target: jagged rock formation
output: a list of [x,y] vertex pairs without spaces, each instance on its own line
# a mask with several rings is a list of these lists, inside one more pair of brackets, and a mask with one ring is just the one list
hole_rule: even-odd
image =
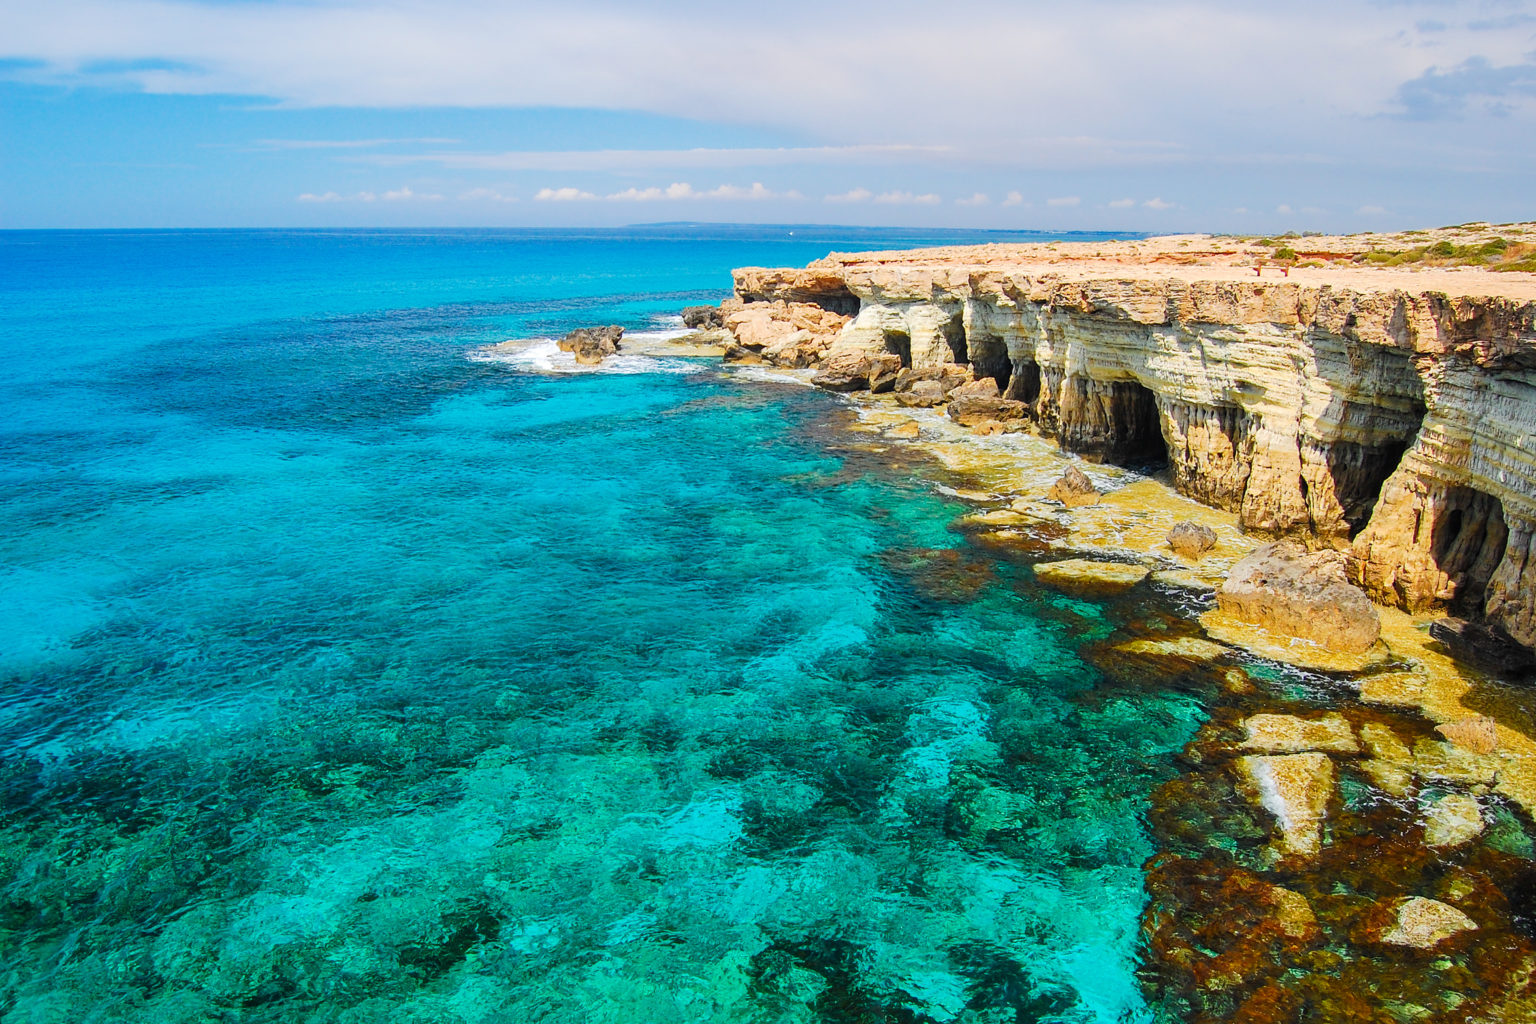
[[619,351],[624,328],[617,325],[610,325],[605,327],[579,328],[570,332],[557,343],[560,350],[572,352],[577,363],[584,365],[595,365],[601,363],[602,359]]
[[[975,248],[831,256],[803,270],[736,270],[737,310],[726,312],[727,326],[748,316],[771,316],[800,334],[788,350],[894,355],[916,375],[955,364],[996,382],[1004,401],[1018,403],[1037,429],[1084,456],[1129,464],[1166,463],[1180,492],[1237,514],[1248,532],[1349,552],[1349,576],[1377,601],[1417,611],[1440,607],[1485,617],[1526,646],[1536,646],[1536,286],[1527,275],[1472,270],[1405,273],[1351,265],[1264,277],[1239,256],[1223,261],[1192,251],[1161,262],[1097,250],[1078,258],[1066,245]],[[812,324],[799,307],[821,309],[825,316]],[[913,403],[937,402],[930,386]]]

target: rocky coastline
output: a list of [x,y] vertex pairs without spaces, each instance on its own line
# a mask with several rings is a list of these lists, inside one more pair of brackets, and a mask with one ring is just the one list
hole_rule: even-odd
[[[1306,238],[1310,267],[1268,245],[1195,236],[1102,246],[1004,246],[831,256],[806,268],[736,270],[734,298],[687,318],[728,362],[769,365],[851,398],[872,444],[915,444],[968,481],[956,494],[976,508],[957,525],[983,551],[1027,561],[1040,584],[1085,598],[1143,608],[1159,606],[1150,594],[1187,593],[1194,614],[1127,623],[1086,653],[1107,678],[1129,687],[1148,672],[1176,675],[1203,692],[1212,717],[1184,753],[1180,776],[1156,793],[1148,816],[1163,851],[1147,865],[1146,986],[1185,1021],[1498,1021],[1536,1018],[1536,692],[1522,684],[1536,632],[1536,275],[1480,267],[1384,268],[1370,255],[1418,238]],[[1467,226],[1451,236],[1463,252],[1535,226]],[[1251,655],[1302,668],[1304,684],[1266,672]]]

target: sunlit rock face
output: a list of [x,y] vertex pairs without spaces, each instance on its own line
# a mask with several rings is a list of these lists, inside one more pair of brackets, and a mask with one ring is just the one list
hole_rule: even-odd
[[753,300],[811,302],[852,317],[828,350],[894,353],[914,369],[966,363],[977,378],[992,377],[1006,400],[1022,402],[1035,425],[1071,451],[1127,465],[1166,462],[1181,493],[1237,514],[1248,531],[1350,552],[1350,576],[1377,601],[1415,611],[1444,607],[1482,615],[1526,646],[1536,645],[1536,391],[1536,301],[1402,289],[1398,277],[1374,288],[1368,270],[1344,274],[1338,283],[1238,276],[1231,267],[1185,267],[1178,273],[1126,263],[1066,268],[973,249],[835,256],[802,270],[738,270],[737,294]]

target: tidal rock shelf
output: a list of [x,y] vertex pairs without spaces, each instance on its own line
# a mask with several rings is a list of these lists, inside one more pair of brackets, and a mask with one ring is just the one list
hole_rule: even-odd
[[1482,619],[1526,647],[1536,644],[1536,275],[1475,268],[1379,269],[1365,257],[1386,240],[1364,236],[1304,240],[1316,266],[1275,265],[1270,248],[1200,235],[1135,243],[988,246],[832,255],[805,268],[735,270],[735,298],[722,306],[722,323],[735,339],[727,359],[837,368],[842,389],[858,385],[858,357],[868,358],[876,380],[909,392],[885,364],[895,357],[912,380],[938,380],[951,365],[997,382],[996,430],[1020,419],[1071,453],[1123,465],[1166,465],[1179,492],[1234,514],[1248,534],[1347,552],[1349,577],[1377,602],[1416,613],[1444,609]]

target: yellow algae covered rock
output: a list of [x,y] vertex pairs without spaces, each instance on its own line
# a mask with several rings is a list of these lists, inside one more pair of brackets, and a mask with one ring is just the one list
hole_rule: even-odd
[[1449,905],[1436,900],[1416,896],[1397,901],[1391,908],[1390,925],[1379,934],[1380,942],[1419,949],[1430,949],[1460,932],[1477,929],[1477,925],[1463,912]]
[[920,427],[917,421],[908,419],[887,427],[883,432],[885,437],[894,439],[907,440],[917,439],[920,435]]
[[1406,797],[1412,789],[1412,753],[1391,728],[1381,723],[1367,723],[1361,727],[1360,736],[1371,756],[1360,764],[1378,787],[1392,796],[1400,798]]
[[1426,680],[1422,675],[1406,672],[1374,674],[1360,682],[1360,698],[1363,702],[1389,706],[1415,708],[1420,706]]
[[1042,582],[1056,589],[1079,596],[1107,596],[1127,590],[1139,583],[1149,575],[1147,566],[1082,559],[1068,559],[1059,561],[1037,564],[1034,568],[1035,575]]
[[1243,749],[1275,753],[1293,753],[1311,750],[1347,753],[1357,753],[1360,749],[1349,721],[1339,714],[1330,714],[1318,719],[1306,720],[1293,715],[1264,713],[1253,715],[1245,720],[1246,737],[1241,745]]
[[1482,833],[1484,829],[1481,807],[1476,798],[1468,794],[1452,793],[1441,797],[1429,803],[1425,810],[1425,841],[1430,847],[1442,848],[1460,846],[1472,840]]
[[1491,759],[1462,749],[1450,743],[1420,739],[1413,747],[1413,771],[1422,778],[1473,785],[1489,785],[1495,781],[1499,764]]
[[1217,608],[1202,614],[1199,619],[1207,633],[1216,640],[1246,649],[1257,655],[1301,667],[1330,672],[1358,672],[1381,662],[1385,655],[1377,648],[1358,653],[1343,652],[1309,639],[1278,634],[1266,628],[1234,617]]
[[1196,637],[1176,637],[1159,639],[1139,639],[1119,645],[1114,649],[1128,653],[1173,660],[1211,661],[1227,653],[1229,649],[1221,645]]
[[1050,499],[1061,502],[1065,507],[1072,508],[1098,504],[1101,496],[1099,491],[1088,477],[1077,466],[1071,466],[1051,488],[1046,496]]
[[1278,755],[1249,755],[1237,759],[1240,782],[1247,796],[1275,817],[1280,833],[1274,849],[1283,856],[1315,857],[1321,851],[1323,822],[1335,785],[1333,763],[1326,754],[1310,752]]

